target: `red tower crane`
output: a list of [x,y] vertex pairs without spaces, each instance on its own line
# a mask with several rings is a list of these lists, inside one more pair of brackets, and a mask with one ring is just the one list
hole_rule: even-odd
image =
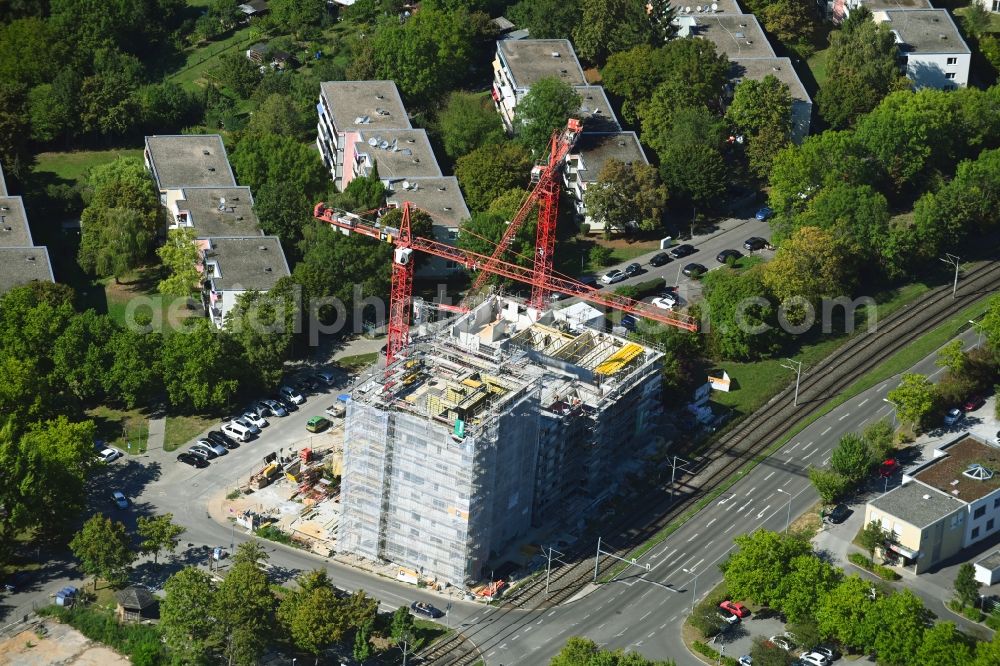
[[508,226],[488,262],[483,268],[473,284],[473,290],[480,289],[491,274],[496,262],[510,246],[519,230],[535,205],[539,206],[531,297],[529,303],[532,307],[543,309],[548,293],[545,284],[552,273],[560,190],[559,179],[563,163],[575,144],[582,130],[581,121],[570,117],[565,128],[552,133],[547,163],[532,168],[531,177],[534,186]]
[[[314,217],[339,229],[346,235],[356,233],[394,245],[387,346],[386,344],[387,367],[409,343],[409,315],[412,303],[413,265],[413,251],[419,251],[455,262],[470,270],[480,270],[536,286],[536,270],[518,265],[434,240],[412,235],[410,227],[410,203],[405,201],[400,228],[393,228],[370,221],[356,214],[331,208],[321,201],[314,207]],[[697,322],[687,315],[658,309],[648,304],[619,295],[595,290],[577,281],[559,276],[547,275],[537,287],[544,293],[555,291],[580,298],[591,303],[616,309],[691,331],[698,330]]]

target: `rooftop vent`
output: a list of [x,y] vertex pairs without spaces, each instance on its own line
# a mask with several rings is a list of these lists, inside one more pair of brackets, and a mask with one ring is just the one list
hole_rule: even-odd
[[746,38],[745,37],[745,33],[741,32],[742,31],[738,31],[734,33],[735,38],[740,39]]
[[267,251],[267,246],[263,245],[261,245],[257,248],[261,251]]
[[551,53],[551,57],[555,58],[559,58],[560,57],[560,53],[557,51],[552,51]]
[[618,143],[618,145],[622,147],[626,146],[626,141],[624,140],[619,140]]
[[413,160],[414,163],[419,163],[420,161],[420,159],[416,157],[414,157]]
[[780,66],[774,66],[773,69],[773,71],[780,71]]
[[983,481],[993,478],[995,472],[978,463],[972,463],[962,472],[963,476],[973,479]]
[[382,100],[384,99],[384,95],[380,94],[377,94],[375,99]]
[[354,124],[359,125],[368,124],[370,123],[370,119],[367,115],[363,115],[355,118],[354,120]]
[[930,495],[928,494],[924,494],[921,499],[928,500],[930,499]]
[[446,189],[444,186],[440,186],[437,188],[439,192],[443,192],[447,190]]
[[407,143],[415,143],[415,139],[411,138],[408,138],[407,141]]
[[268,273],[272,272],[272,268],[270,267],[265,267],[264,270],[264,272]]
[[566,69],[560,69],[560,74],[565,75],[569,74],[568,73],[568,70]]
[[237,216],[237,221],[243,221],[244,219],[244,217],[242,216]]
[[211,154],[209,150],[207,149],[203,149],[203,152],[202,150],[203,155],[207,156]]
[[215,167],[208,167],[208,171],[210,172],[214,172],[216,171]]
[[451,207],[447,206],[446,206],[442,208],[446,212],[451,211],[452,209]]
[[942,40],[946,40],[948,35],[941,33],[940,32],[939,37]]
[[32,263],[33,263],[36,261],[35,256],[31,255],[30,255],[26,257],[26,261]]

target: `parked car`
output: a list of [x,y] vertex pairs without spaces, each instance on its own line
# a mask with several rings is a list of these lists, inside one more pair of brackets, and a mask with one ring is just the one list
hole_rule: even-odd
[[177,461],[197,468],[203,468],[209,465],[208,461],[200,457],[190,453],[181,453],[176,457]]
[[666,310],[671,310],[676,304],[676,298],[669,298],[662,296],[651,299],[651,304],[655,307]]
[[742,655],[738,660],[739,666],[752,666],[752,657],[749,655]]
[[595,289],[598,288],[598,281],[595,277],[591,276],[583,276],[579,277],[577,281],[585,286]]
[[320,370],[315,372],[313,376],[322,384],[330,387],[336,383],[336,375],[333,371],[325,370]]
[[192,455],[194,455],[206,461],[208,461],[218,457],[213,451],[200,447],[193,446],[187,451]]
[[338,397],[336,402],[325,410],[325,413],[332,418],[343,418],[346,414],[346,409],[347,401],[351,399],[349,394],[340,394]]
[[13,593],[20,591],[27,587],[32,578],[30,572],[21,571],[12,574],[4,579],[3,587],[6,592]]
[[672,248],[669,252],[670,256],[676,259],[685,257],[695,253],[696,249],[691,244],[682,244]]
[[263,417],[251,411],[243,413],[243,417],[253,425],[259,429],[269,425],[269,421]]
[[750,610],[742,604],[738,602],[734,602],[729,600],[725,600],[719,604],[720,608],[738,616],[740,619],[750,615]]
[[116,505],[120,509],[127,509],[129,506],[129,501],[121,491],[114,491],[112,494],[112,500]]
[[698,263],[692,263],[685,265],[682,271],[685,276],[697,278],[707,272],[706,267]]
[[604,284],[609,285],[625,280],[627,276],[623,271],[615,269],[615,270],[610,271],[601,277],[600,281]]
[[212,442],[223,446],[227,449],[234,449],[239,448],[239,443],[234,440],[221,431],[215,430],[207,432],[205,438]]
[[215,443],[208,439],[200,439],[196,442],[196,446],[206,447],[212,450],[220,457],[227,454],[228,450],[222,445]]
[[731,612],[721,607],[720,606],[717,610],[727,624],[732,625],[736,624],[740,622],[740,617],[734,613]]
[[828,666],[830,660],[818,652],[812,651],[801,656],[800,659],[803,663],[809,666]]
[[250,440],[252,436],[251,430],[240,424],[235,422],[231,422],[223,425],[221,429],[224,434],[239,442],[244,443]]
[[795,644],[792,640],[785,636],[776,635],[769,638],[769,641],[783,650],[790,651],[795,649]]
[[744,249],[750,251],[758,251],[767,247],[768,243],[765,238],[757,237],[750,237],[743,244]]
[[774,215],[774,211],[770,208],[765,206],[759,209],[755,214],[755,218],[760,221],[764,221],[770,218]]
[[665,252],[659,252],[649,259],[649,264],[654,267],[659,267],[665,265],[671,261],[671,257]]
[[826,657],[830,662],[835,661],[838,657],[838,653],[833,649],[829,647],[823,646],[818,646],[813,648],[812,652],[820,654]]
[[894,459],[886,459],[879,465],[878,474],[881,478],[888,478],[893,475],[898,467],[898,462]]
[[432,619],[436,619],[444,616],[444,613],[429,603],[416,601],[411,604],[411,609],[415,614],[424,616]]
[[269,409],[272,415],[279,417],[284,417],[288,415],[288,412],[281,403],[273,399],[266,399],[262,401]]
[[627,277],[632,277],[640,274],[644,271],[639,263],[631,263],[625,267],[624,272]]
[[329,427],[331,423],[329,420],[321,416],[316,416],[308,419],[306,426],[307,431],[315,433],[321,432]]
[[285,385],[279,389],[280,396],[296,405],[304,403],[305,399],[301,391],[291,386]]
[[110,463],[119,458],[124,456],[123,452],[117,449],[109,447],[102,450],[98,455],[99,460],[106,463]]
[[953,426],[959,422],[962,418],[963,414],[961,410],[957,408],[951,408],[946,414],[944,418],[944,422],[945,426]]
[[742,253],[733,249],[725,249],[718,254],[716,258],[717,262],[721,264],[725,264],[732,260],[734,261],[742,257]]
[[630,314],[625,314],[620,321],[620,325],[626,329],[633,332],[637,329],[638,321],[634,316]]
[[963,412],[971,412],[977,410],[985,404],[985,399],[979,395],[973,395],[964,402],[961,408]]
[[298,407],[295,403],[287,399],[280,394],[276,396],[275,395],[274,400],[289,414],[292,412],[297,411]]
[[234,419],[232,423],[241,425],[249,431],[253,435],[257,435],[261,433],[261,428],[257,427],[251,420],[244,416]]
[[837,504],[827,516],[830,522],[837,524],[842,523],[848,516],[851,510],[844,504]]

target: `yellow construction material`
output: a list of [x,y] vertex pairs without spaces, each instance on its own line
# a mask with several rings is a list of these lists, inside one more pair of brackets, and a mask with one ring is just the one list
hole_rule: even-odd
[[634,343],[628,343],[597,366],[595,370],[596,374],[603,375],[613,375],[621,371],[630,362],[643,353],[643,347]]

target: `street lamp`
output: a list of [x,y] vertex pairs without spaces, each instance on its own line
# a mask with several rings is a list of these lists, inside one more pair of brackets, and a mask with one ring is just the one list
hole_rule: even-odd
[[893,428],[895,428],[897,424],[896,413],[898,406],[897,404],[887,398],[883,398],[883,401],[891,405],[892,406],[893,424]]
[[693,576],[693,590],[691,606],[689,613],[693,613],[694,607],[696,600],[697,582],[698,574],[691,570],[682,567],[682,571],[688,574]]
[[787,364],[782,363],[781,367],[791,370],[796,372],[796,379],[794,395],[793,406],[797,406],[797,402],[801,375],[802,364],[801,360],[796,361],[788,358]]
[[786,494],[788,497],[786,513],[786,526],[784,531],[786,535],[790,525],[790,505],[792,498],[792,494],[784,489],[776,488],[777,492]]
[[948,253],[946,253],[944,258],[938,258],[943,262],[954,266],[955,269],[953,287],[953,298],[956,298],[957,286],[960,265],[958,256]]
[[[672,459],[671,464],[672,471],[671,474],[671,480],[669,490],[671,502],[673,498],[673,485],[675,481],[675,473],[678,466],[683,470],[689,472],[691,471],[684,468],[684,465],[691,463],[675,455]],[[678,459],[684,464],[678,465]]]

